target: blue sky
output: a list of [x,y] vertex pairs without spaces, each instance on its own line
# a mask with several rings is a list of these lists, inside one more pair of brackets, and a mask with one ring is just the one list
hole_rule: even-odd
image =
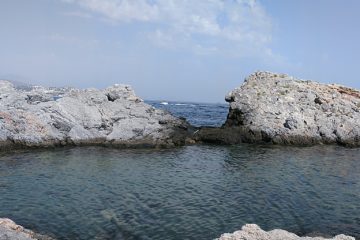
[[285,73],[304,79],[310,79],[326,83],[337,83],[353,87],[360,88],[357,71],[360,66],[360,46],[359,16],[360,0],[303,0],[299,1],[277,0],[140,0],[0,0],[0,78],[52,86],[96,87],[101,88],[117,83],[131,84],[139,96],[146,99],[211,102],[222,102],[226,93],[241,84],[247,75],[257,70],[264,70]]

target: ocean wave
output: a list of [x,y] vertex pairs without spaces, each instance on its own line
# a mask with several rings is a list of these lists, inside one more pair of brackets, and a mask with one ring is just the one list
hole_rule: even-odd
[[189,106],[194,107],[197,105],[191,104],[180,103],[176,103],[172,105],[179,106]]

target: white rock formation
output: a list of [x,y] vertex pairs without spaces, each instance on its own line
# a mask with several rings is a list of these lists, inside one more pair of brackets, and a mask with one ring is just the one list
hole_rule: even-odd
[[351,146],[360,146],[360,91],[338,85],[328,85],[310,81],[299,80],[284,74],[278,74],[267,72],[256,72],[248,77],[240,87],[235,89],[226,96],[226,100],[231,104],[226,124],[220,129],[204,129],[200,134],[200,138],[205,141],[232,143],[249,142],[268,142],[278,144],[291,144],[308,145],[322,143],[326,144],[335,143]]
[[83,90],[73,89],[59,89],[62,91],[37,87],[29,91],[14,88],[10,82],[0,80],[0,148],[15,147],[38,147],[62,145],[96,144],[130,146],[171,146],[184,144],[187,136],[188,124],[183,120],[176,118],[164,111],[158,110],[147,104],[137,97],[131,87],[126,85],[115,85],[104,90],[90,89]]
[[[285,231],[286,230],[277,229],[267,232],[263,230],[255,224],[247,224],[242,227],[242,229],[233,233],[226,233],[216,240],[325,240],[327,239],[320,237],[300,237],[295,234]],[[355,238],[341,234],[326,240],[351,240],[355,240]]]
[[51,240],[52,238],[45,236],[37,234],[31,231],[26,229],[12,221],[12,220],[4,218],[0,218],[0,240]]

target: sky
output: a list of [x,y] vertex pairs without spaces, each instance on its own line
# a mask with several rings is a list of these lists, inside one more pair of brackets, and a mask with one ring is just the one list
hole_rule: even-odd
[[303,0],[299,1],[283,0],[26,0],[0,0],[0,79],[9,79],[37,85],[105,88],[116,83],[130,84],[139,97],[149,100],[164,100],[206,102],[224,102],[224,95],[242,83],[245,77],[255,71],[262,70],[288,74],[303,79],[308,79],[326,83],[336,83],[360,89],[360,80],[357,71],[360,66],[360,13],[360,0]]

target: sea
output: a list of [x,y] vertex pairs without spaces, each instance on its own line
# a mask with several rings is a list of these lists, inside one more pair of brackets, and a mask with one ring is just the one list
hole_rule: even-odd
[[[265,230],[281,228],[302,236],[322,236],[329,237],[341,233],[360,238],[360,149],[328,146],[299,147],[243,144],[230,146],[205,144],[179,147],[171,149],[123,149],[99,147],[70,147],[0,153],[0,217],[6,217],[27,228],[57,239],[99,239],[156,240],[215,239],[223,233],[239,230],[245,223],[255,223]],[[227,104],[212,104],[154,101],[147,101],[154,106],[166,110],[177,116],[185,117],[192,124],[198,126],[221,126],[225,121],[228,108]]]
[[165,110],[169,112],[175,116],[180,117],[186,118],[188,122],[192,125],[197,127],[204,126],[220,127],[225,122],[229,108],[229,105],[226,103],[204,103],[186,102],[164,101],[144,101],[147,103],[155,107],[156,108]]

